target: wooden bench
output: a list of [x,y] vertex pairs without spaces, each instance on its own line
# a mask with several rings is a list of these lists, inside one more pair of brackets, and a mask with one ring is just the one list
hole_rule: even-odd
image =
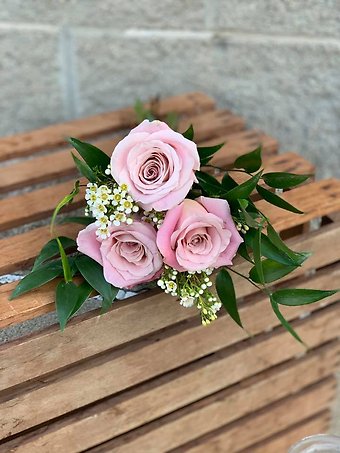
[[[309,307],[292,307],[282,311],[309,346],[308,352],[280,326],[267,300],[250,285],[235,278],[242,319],[248,332],[239,328],[225,314],[209,327],[202,327],[195,310],[182,308],[174,299],[156,290],[114,303],[112,309],[103,316],[96,309],[74,318],[63,333],[55,325],[4,343],[0,347],[0,452],[54,452],[107,451],[141,453],[172,451],[209,452],[285,452],[289,446],[305,435],[328,431],[330,405],[335,395],[334,371],[338,364],[340,316],[337,295]],[[119,138],[136,122],[133,108],[119,110],[0,139],[0,197],[0,276],[28,269],[41,247],[49,238],[48,219],[59,199],[70,190],[76,171],[64,138],[74,136],[97,144],[110,154]],[[340,250],[337,246],[340,236],[340,181],[331,179],[309,183],[284,193],[283,197],[306,213],[300,217],[258,201],[275,226],[296,250],[310,250],[314,253],[304,266],[288,276],[281,285],[322,289],[337,288],[340,275]],[[213,100],[202,93],[192,93],[161,100],[157,112],[161,119],[168,112],[176,112],[180,115],[179,130],[183,131],[190,123],[194,125],[198,142],[205,145],[227,142],[214,159],[217,165],[228,165],[239,155],[263,144],[265,169],[311,173],[314,169],[310,163],[293,152],[278,154],[278,142],[260,131],[245,128],[245,121],[229,111],[217,109]],[[9,302],[7,297],[15,286],[13,282],[0,285],[0,328],[5,329],[16,328],[54,310],[54,283]],[[80,225],[59,225],[58,234],[76,235]],[[241,272],[248,272],[248,263],[238,262],[235,267]],[[83,197],[79,196],[69,209],[83,206]]]

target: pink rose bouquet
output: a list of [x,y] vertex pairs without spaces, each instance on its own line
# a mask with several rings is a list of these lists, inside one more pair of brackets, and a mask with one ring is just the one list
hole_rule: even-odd
[[[192,126],[182,134],[173,130],[165,122],[144,120],[117,144],[110,157],[94,146],[76,139],[69,140],[82,159],[72,154],[78,170],[89,181],[81,184],[76,180],[74,190],[59,203],[52,217],[51,232],[58,213],[63,206],[71,202],[80,190],[80,185],[85,186],[85,216],[67,219],[87,226],[75,238],[55,237],[43,247],[30,273],[21,280],[12,294],[12,299],[57,277],[63,277],[56,287],[56,307],[61,329],[93,292],[101,294],[104,310],[109,309],[120,289],[132,289],[151,282],[178,300],[183,307],[196,307],[200,313],[202,324],[206,325],[216,318],[222,305],[231,317],[241,326],[232,276],[236,274],[267,294],[274,311],[284,326],[299,340],[298,335],[282,315],[279,307],[311,303],[331,295],[335,291],[320,291],[309,289],[271,289],[270,284],[296,269],[308,258],[309,254],[294,252],[287,247],[264,214],[258,208],[253,194],[280,208],[297,213],[302,213],[274,192],[276,188],[288,189],[305,181],[310,176],[287,173],[265,173],[262,168],[261,147],[237,158],[232,168],[216,168],[209,161],[223,145],[197,147]],[[235,259],[249,261],[249,274],[243,274],[234,268]],[[239,185],[232,176],[234,171],[245,173],[246,180]]]

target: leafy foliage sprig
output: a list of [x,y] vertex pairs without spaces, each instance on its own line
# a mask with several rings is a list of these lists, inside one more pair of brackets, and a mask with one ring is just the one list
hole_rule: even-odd
[[[237,253],[251,265],[248,275],[244,275],[229,265],[219,269],[216,276],[216,289],[219,299],[230,316],[238,325],[242,327],[233,280],[230,274],[235,274],[244,279],[267,295],[274,313],[282,324],[298,341],[302,340],[280,311],[280,306],[293,306],[309,304],[323,299],[338,292],[307,289],[272,289],[270,285],[296,270],[311,255],[307,252],[297,252],[290,249],[284,242],[267,217],[253,201],[253,194],[271,204],[282,209],[298,214],[303,214],[300,210],[263,185],[273,189],[289,189],[305,182],[312,175],[302,175],[280,172],[266,172],[262,167],[262,151],[260,147],[237,158],[230,168],[215,167],[211,162],[214,156],[225,144],[220,144],[210,147],[197,147],[202,169],[196,172],[197,181],[187,197],[195,198],[201,195],[225,199],[229,203],[232,216],[239,231],[243,236],[244,240]],[[61,329],[64,329],[69,319],[76,313],[91,294],[97,293],[102,296],[102,311],[109,309],[119,290],[105,280],[101,266],[90,258],[75,252],[76,244],[73,239],[66,237],[55,237],[44,246],[36,259],[31,272],[21,280],[11,295],[11,300],[56,278],[61,278],[56,288],[56,309]],[[105,184],[107,179],[105,175],[110,159],[104,152],[92,145],[70,137],[69,142],[80,155],[71,154],[80,173],[92,183]],[[55,209],[51,222],[52,234],[58,213],[66,205],[71,203],[80,190],[80,183],[77,179],[73,190],[61,200]],[[143,105],[137,101],[136,110],[138,121],[145,118],[154,119],[153,113],[144,109]],[[86,225],[95,220],[88,217],[70,217],[61,219],[61,224],[68,221]],[[244,173],[247,179],[239,185],[232,176],[234,172]],[[182,135],[190,140],[194,140],[194,130],[191,124]],[[217,178],[208,171],[215,170],[223,173],[223,177]],[[167,119],[173,122],[178,119],[173,115]]]

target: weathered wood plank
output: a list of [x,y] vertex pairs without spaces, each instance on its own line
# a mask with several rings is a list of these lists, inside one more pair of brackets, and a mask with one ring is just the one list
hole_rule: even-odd
[[263,200],[257,201],[257,207],[265,213],[269,218],[274,220],[277,229],[280,231],[303,224],[314,218],[328,215],[340,211],[340,180],[334,179],[326,179],[301,186],[289,191],[283,193],[282,198],[303,211],[304,215],[298,215],[268,204]]
[[[0,286],[0,328],[23,321],[54,310],[54,293],[55,283],[52,282],[38,290],[24,295],[13,301],[9,301],[8,298],[16,284],[13,283]],[[312,254],[303,267],[294,272],[294,276],[298,276],[309,270],[325,266],[335,262],[340,259],[340,253],[334,245],[337,241],[340,234],[340,223],[323,227],[319,230],[311,233],[307,233],[287,241],[287,244],[293,249],[299,251],[311,250]],[[15,270],[15,263],[13,263],[13,252],[15,241],[15,237],[2,241],[7,243],[10,242],[11,251],[6,246],[2,248],[4,255],[0,257],[0,263],[2,260],[5,267],[0,268],[0,272]],[[254,290],[253,286],[240,278],[235,277],[235,283],[239,297],[243,297],[251,294]],[[27,252],[33,254],[28,247],[33,247],[33,253],[34,255],[35,241],[41,240],[37,234],[32,241],[28,240],[24,240],[25,245]],[[248,263],[237,264],[236,269],[243,273],[247,273],[249,269]],[[79,227],[74,224],[74,230],[71,235],[75,235]],[[28,236],[32,237],[32,232],[19,235],[24,237]],[[60,230],[60,234],[63,234],[63,230]],[[287,276],[288,280],[292,276]]]
[[[316,217],[329,215],[340,210],[340,181],[331,179],[330,180],[320,181],[299,187],[284,193],[283,198],[306,212],[302,215],[297,215],[275,207],[261,200],[256,205],[264,211],[278,231],[282,231],[291,227],[302,225]],[[50,232],[49,227],[39,227],[29,232],[0,240],[0,249],[6,251],[0,258],[0,273],[5,273],[18,268],[24,263],[31,263],[43,245],[50,239]],[[42,202],[40,197],[46,195],[46,190],[55,200],[57,192],[61,199],[69,188],[68,183],[63,183],[52,188],[42,189],[37,197],[37,191],[27,194],[25,199],[20,199],[17,204],[23,207],[21,214],[16,208],[10,215],[10,220],[1,218],[0,222],[7,224],[11,222],[19,223],[19,218],[37,218],[38,212],[28,212],[24,200],[44,213],[51,213],[55,203]],[[0,212],[7,212],[10,203],[7,199],[0,202]],[[67,234],[67,227],[73,235],[75,226],[61,227],[62,234]],[[24,248],[18,248],[18,243],[29,245]],[[12,196],[12,201],[17,198]]]
[[[10,191],[16,189],[66,176],[76,175],[77,171],[70,153],[71,148],[53,152],[43,156],[38,156],[13,164],[9,165],[4,168],[0,169],[0,193],[5,193]],[[206,146],[223,142],[227,140],[227,144],[217,153],[218,159],[216,165],[223,165],[230,164],[240,155],[254,148],[253,143],[262,143],[264,156],[273,156],[277,151],[277,142],[271,137],[264,134],[260,134],[254,130],[247,130],[241,132],[224,135],[205,141],[197,140],[197,143],[202,146]],[[123,136],[115,136],[108,140],[93,141],[95,145],[110,155],[118,142]],[[197,130],[198,137],[202,134]],[[194,123],[195,119],[190,119]],[[228,127],[228,118],[226,124]]]
[[[130,301],[116,303],[110,312],[102,316],[90,317],[90,319],[76,318],[71,322],[64,333],[59,332],[57,326],[50,330],[28,339],[19,340],[14,344],[3,345],[0,349],[2,372],[0,376],[0,390],[23,382],[26,377],[31,379],[117,346],[184,320],[198,320],[196,310],[186,310],[178,306],[170,296],[153,291],[146,295],[141,295],[134,298]],[[247,337],[246,333],[229,320],[222,318],[215,322],[213,329],[200,330],[200,338],[204,338],[212,332],[216,332],[215,340],[205,343],[200,350],[187,348],[194,359],[199,354],[209,353],[222,347],[219,342],[232,341],[239,341]],[[260,302],[249,306],[247,304],[239,306],[242,319],[249,324],[249,329],[252,334],[258,334],[261,330],[278,325],[278,321],[274,316],[267,300],[260,297]],[[325,289],[334,288],[340,275],[339,266],[335,266],[307,279],[302,279],[294,283],[294,287],[312,287],[318,289]],[[292,319],[302,313],[314,310],[320,305],[314,304],[308,307],[290,307],[283,311],[288,319]],[[237,289],[241,298],[244,286],[241,281]],[[39,302],[39,290],[31,297]],[[329,303],[338,299],[336,295],[323,303]],[[225,324],[228,324],[228,338],[225,333]],[[134,329],[131,331],[131,319],[134,319]],[[111,330],[114,323],[115,329]],[[221,332],[221,340],[218,333]]]
[[[263,410],[258,413],[243,420],[242,424],[235,424],[229,428],[221,429],[215,436],[211,435],[206,437],[206,442],[199,443],[177,449],[176,453],[187,451],[191,453],[206,452],[209,444],[209,452],[213,453],[217,452],[221,453],[227,451],[231,453],[237,452],[245,448],[251,448],[252,444],[287,427],[291,427],[302,419],[310,417],[321,410],[327,409],[331,400],[334,396],[334,378],[330,378],[298,394],[283,400],[275,404],[268,410]],[[124,448],[115,450],[116,452],[130,451]]]
[[[243,381],[242,385],[233,386],[195,403],[202,395],[211,393],[211,379],[202,372],[202,366],[197,366],[191,371],[180,370],[139,387],[116,398],[110,400],[110,409],[106,410],[105,419],[101,410],[96,411],[97,417],[89,416],[86,412],[80,417],[71,415],[60,422],[53,423],[48,428],[29,436],[25,443],[25,437],[17,439],[11,446],[16,443],[21,445],[10,451],[20,451],[24,447],[30,451],[38,451],[44,446],[50,452],[63,450],[66,444],[70,452],[80,451],[106,439],[102,433],[104,429],[107,436],[116,437],[175,411],[174,417],[188,426],[189,420],[197,419],[196,429],[185,430],[180,436],[175,435],[173,441],[166,437],[156,444],[160,451],[180,445],[198,435],[216,428],[216,422],[225,424],[230,423],[279,399],[283,398],[327,377],[337,366],[339,355],[339,342],[334,342],[307,354],[303,359],[295,359],[256,375],[256,377]],[[218,380],[223,381],[224,369],[213,378],[213,387]],[[115,414],[115,424],[111,423],[109,414],[113,409]],[[77,432],[83,432],[80,440]],[[204,417],[210,421],[203,424]],[[218,417],[223,411],[223,418]],[[201,385],[194,385],[197,381]]]
[[[225,317],[215,322],[214,330],[196,326],[182,330],[166,337],[162,334],[142,341],[139,347],[129,345],[121,352],[114,352],[79,365],[69,371],[62,371],[58,378],[54,375],[39,378],[35,385],[31,384],[28,392],[22,394],[22,390],[5,391],[2,396],[3,402],[0,407],[3,437],[30,427],[97,400],[119,392],[156,376],[162,374],[201,357],[236,343],[246,338],[245,332],[240,330]],[[221,351],[217,356],[205,358],[198,368],[194,366],[194,376],[201,373],[200,382],[208,378],[209,385],[204,386],[204,391],[212,393],[226,386],[231,385],[247,377],[291,358],[301,351],[301,345],[281,328],[267,343],[263,340],[243,344],[246,349],[236,347],[234,351]],[[298,322],[299,332],[312,349],[337,337],[338,333],[337,315],[339,310],[336,304],[323,309],[310,317],[304,322]],[[32,370],[33,363],[28,366],[27,358],[8,367],[8,360],[14,361],[15,346],[12,346],[2,362],[1,388],[13,385],[17,382],[42,375],[47,365],[55,369],[61,361],[56,352],[37,356],[34,361],[36,369]],[[252,334],[262,332],[266,328],[279,323],[270,310],[269,303],[265,309],[262,301],[253,305],[249,304],[243,318],[246,327]],[[78,338],[70,338],[59,344],[59,351],[68,346],[72,349]],[[46,404],[43,412],[33,408],[42,401]],[[97,385],[93,387],[92,374],[95,373]],[[16,377],[15,369],[21,368],[22,374]],[[70,362],[70,357],[64,358],[64,365]],[[227,371],[220,371],[220,366],[225,366]],[[15,418],[10,416],[15,406]],[[106,376],[114,376],[114,380],[108,380]],[[285,346],[284,351],[280,346],[284,340]],[[303,312],[300,306],[295,314]],[[219,375],[224,375],[224,380],[218,379]],[[22,420],[19,425],[15,426],[18,419]],[[13,376],[12,380],[7,379],[9,374]],[[156,355],[159,359],[150,361]],[[184,343],[187,348],[180,348]],[[162,355],[157,354],[161,349]],[[49,342],[50,348],[54,346]]]
[[[278,433],[261,442],[251,446],[251,453],[286,453],[291,446],[305,437],[317,434],[328,432],[329,426],[330,412],[326,410],[296,425]],[[243,450],[239,453],[249,453],[249,450]]]
[[[29,132],[22,133],[0,139],[0,160],[4,161],[16,157],[27,156],[42,150],[59,146],[65,143],[65,137],[72,136],[85,139],[98,135],[111,133],[126,128],[132,128],[136,123],[136,116],[133,108],[131,107],[119,110],[100,114],[59,124],[46,127]],[[159,116],[162,117],[169,112],[176,112],[180,114],[198,113],[208,111],[213,109],[215,104],[211,98],[202,93],[189,93],[164,99],[159,102]]]
[[[74,181],[68,181],[63,183],[25,193],[20,195],[8,197],[0,201],[0,231],[2,231],[32,222],[50,216],[61,199],[66,195],[71,192],[74,186]],[[74,199],[72,204],[67,205],[63,208],[63,212],[67,212],[73,209],[77,209],[85,204],[84,196],[85,190],[81,187],[80,193]],[[86,179],[80,179],[82,184],[86,183]]]

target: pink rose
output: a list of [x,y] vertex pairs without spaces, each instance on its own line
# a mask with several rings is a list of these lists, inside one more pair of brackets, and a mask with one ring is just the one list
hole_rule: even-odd
[[162,258],[156,246],[156,231],[151,225],[140,221],[135,221],[130,225],[122,224],[119,226],[114,226],[110,227],[110,236],[106,239],[101,239],[96,236],[97,226],[93,223],[88,226],[83,230],[79,232],[77,239],[78,250],[96,261],[102,265],[105,279],[108,282],[119,288],[130,288],[139,284],[151,281],[155,279],[160,275],[163,264]]
[[117,144],[111,159],[111,170],[113,178],[120,184],[124,183],[128,185],[129,191],[134,200],[146,210],[164,211],[178,205],[186,196],[195,180],[195,170],[199,169],[200,162],[196,144],[171,129],[163,122],[145,120]]
[[209,267],[216,268],[225,265],[231,265],[238,248],[243,239],[237,231],[231,216],[229,206],[227,201],[220,199],[201,197],[194,200],[186,199],[178,206],[168,211],[162,224],[157,233],[157,245],[164,258],[164,262],[179,271],[192,271],[203,270]]

